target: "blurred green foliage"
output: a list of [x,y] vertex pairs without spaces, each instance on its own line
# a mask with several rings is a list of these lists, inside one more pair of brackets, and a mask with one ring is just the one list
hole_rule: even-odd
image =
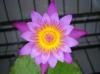
[[[9,74],[40,74],[40,67],[36,65],[33,59],[32,59],[28,56],[20,56],[22,57],[18,57],[15,62],[12,66],[10,70]],[[58,62],[57,66],[54,68],[53,69],[51,68],[48,69],[48,74],[82,74],[79,67],[76,63],[70,64],[69,64]]]

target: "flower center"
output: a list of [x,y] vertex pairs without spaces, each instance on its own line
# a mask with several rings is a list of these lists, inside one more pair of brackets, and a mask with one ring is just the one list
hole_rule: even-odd
[[62,31],[60,30],[61,29],[54,25],[45,25],[43,26],[42,27],[38,29],[36,35],[37,33],[36,38],[36,42],[39,44],[37,44],[39,48],[43,50],[44,51],[48,52],[49,51],[57,50],[57,48],[59,48],[62,42],[61,43],[62,37]]
[[48,44],[49,43],[53,42],[54,38],[55,37],[51,34],[49,33],[45,35],[45,40]]
[[62,42],[62,36],[63,34],[61,29],[56,25],[43,25],[42,27],[36,30],[36,46],[41,50],[44,52],[45,50],[45,52],[54,51],[56,50],[61,46]]

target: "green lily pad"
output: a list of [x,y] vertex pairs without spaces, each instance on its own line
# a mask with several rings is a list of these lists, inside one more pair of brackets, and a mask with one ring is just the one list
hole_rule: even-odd
[[57,66],[53,69],[51,68],[49,68],[48,73],[49,74],[82,74],[82,73],[79,67],[76,63],[70,64],[68,64],[64,62],[65,63],[58,62]]
[[[32,59],[28,56],[24,56],[22,57],[18,57],[15,62],[13,66],[12,66],[10,71],[9,74],[40,74],[40,67],[36,65],[33,59]],[[57,66],[54,68],[53,69],[51,68],[48,69],[48,74],[82,74],[81,71],[79,67],[76,63],[70,64],[69,64],[58,62]]]
[[39,66],[37,66],[33,60],[34,59],[32,59],[28,56],[21,56],[23,57],[18,57],[15,62],[11,69],[10,73],[8,74],[40,74],[40,70]]

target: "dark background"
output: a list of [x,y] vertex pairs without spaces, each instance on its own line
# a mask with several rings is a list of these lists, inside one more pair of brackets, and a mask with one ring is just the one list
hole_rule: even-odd
[[[85,29],[88,33],[89,34],[85,37],[80,39],[80,44],[78,47],[74,48],[73,49],[73,54],[77,59],[81,69],[82,69],[83,74],[100,74],[99,71],[100,73],[100,4],[100,0],[56,0],[57,8],[58,6],[59,15],[62,16],[66,15],[67,14],[73,14],[73,19],[72,24],[78,28]],[[0,0],[0,74],[8,74],[11,64],[13,63],[15,59],[18,54],[18,49],[23,45],[25,41],[20,38],[20,33],[14,28],[10,25],[15,21],[29,21],[30,17],[30,12],[31,14],[32,10],[35,10],[41,13],[42,14],[45,12],[48,6],[49,2],[48,0]]]

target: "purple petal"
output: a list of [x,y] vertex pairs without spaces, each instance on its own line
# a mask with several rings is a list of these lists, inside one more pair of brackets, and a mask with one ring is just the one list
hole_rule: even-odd
[[50,18],[48,14],[46,12],[43,16],[42,21],[43,24],[50,24]]
[[74,27],[71,25],[70,26],[71,19],[72,21],[72,16],[70,15],[68,15],[60,19],[60,25],[61,25],[63,30],[66,30],[66,35],[70,34]]
[[46,64],[42,64],[40,65],[41,69],[41,74],[47,74],[48,66],[49,66],[48,63],[44,63]]
[[51,18],[51,21],[55,23],[59,24],[59,18],[58,13],[53,13],[50,18]]
[[40,65],[42,63],[41,56],[42,55],[35,57],[35,61],[37,65]]
[[71,53],[72,52],[70,47],[66,45],[67,46],[65,46],[62,48],[61,48],[63,52]]
[[31,15],[32,18],[32,22],[39,23],[40,23],[40,22],[42,18],[42,16],[37,12],[33,11]]
[[56,1],[54,0],[49,0],[54,3]]
[[58,52],[54,52],[53,54],[55,57],[55,59],[56,57],[59,61],[64,62],[64,55],[62,51],[56,51]]
[[76,39],[77,39],[87,34],[86,31],[79,29],[74,28],[71,33],[70,36]]
[[72,31],[74,27],[72,25],[68,25],[66,26],[62,26],[64,27],[63,30],[65,27],[65,31],[66,29],[65,35],[69,35]]
[[51,56],[50,57],[48,61],[49,64],[51,68],[54,68],[55,67],[57,63],[57,59],[55,57]]
[[34,41],[33,38],[34,37],[32,32],[28,31],[24,33],[21,35],[22,38],[28,41],[33,42]]
[[70,23],[72,19],[72,15],[68,15],[63,17],[60,19],[61,26],[62,25],[67,25],[65,26],[70,25]]
[[27,22],[18,22],[11,24],[16,28],[22,33],[28,31],[28,27],[26,23]]
[[78,45],[78,41],[70,37],[66,37],[66,41],[65,39],[66,43],[65,41],[66,45],[68,45],[69,47],[73,47]]
[[31,52],[33,47],[33,43],[28,43],[22,48],[21,49],[19,53],[21,55],[29,55]]
[[42,63],[45,64],[48,60],[50,56],[50,53],[44,53],[43,55],[42,53],[41,60],[42,58]]
[[67,64],[72,64],[73,60],[71,54],[67,53],[65,53],[64,56],[65,62],[69,63]]
[[48,8],[48,11],[47,12],[49,16],[50,16],[55,13],[57,13],[57,9],[55,3],[55,1],[53,0],[51,0],[51,2]]
[[26,23],[28,24],[28,27],[30,31],[35,32],[36,30],[37,27],[38,29],[39,25],[37,23],[31,22]]
[[33,58],[38,56],[41,55],[40,51],[36,50],[36,48],[33,48],[31,52],[31,57]]

